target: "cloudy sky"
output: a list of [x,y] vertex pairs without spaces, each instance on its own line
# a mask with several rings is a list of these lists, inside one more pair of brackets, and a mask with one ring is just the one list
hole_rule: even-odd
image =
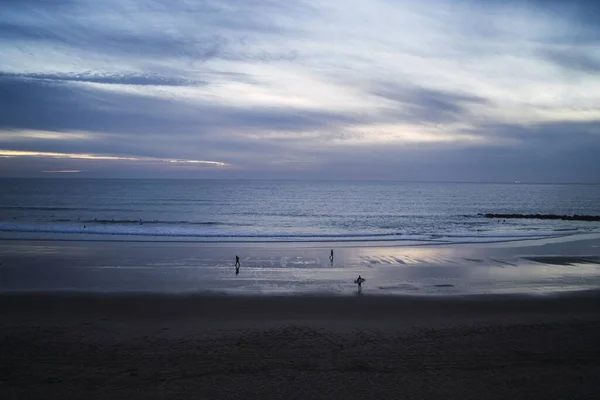
[[0,176],[26,176],[346,179],[480,181],[600,182],[600,6],[594,1],[406,0],[374,0],[357,2],[327,0],[0,0]]

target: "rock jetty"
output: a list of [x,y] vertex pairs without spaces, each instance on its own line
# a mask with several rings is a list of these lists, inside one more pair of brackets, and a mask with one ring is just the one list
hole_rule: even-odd
[[524,214],[506,213],[508,214],[500,213],[491,213],[481,214],[480,212],[479,216],[483,216],[487,218],[508,219],[531,219],[554,220],[583,221],[600,221],[600,216],[588,215],[566,215],[544,214]]

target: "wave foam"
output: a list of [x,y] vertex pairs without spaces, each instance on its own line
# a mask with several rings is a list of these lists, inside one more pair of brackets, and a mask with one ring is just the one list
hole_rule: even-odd
[[441,233],[437,234],[413,232],[408,233],[395,231],[381,232],[308,232],[243,231],[219,228],[220,223],[203,222],[179,224],[175,221],[143,224],[129,220],[119,221],[109,221],[89,226],[82,225],[86,221],[78,221],[80,224],[52,224],[30,225],[0,222],[0,232],[14,233],[45,234],[54,234],[58,235],[67,234],[75,235],[128,236],[152,238],[178,238],[192,240],[261,242],[262,241],[342,241],[365,242],[388,242],[392,241],[403,242],[408,241],[430,243],[471,243],[494,242],[550,238],[567,236],[579,233],[577,230],[568,232],[547,231],[495,233],[485,232],[459,234]]

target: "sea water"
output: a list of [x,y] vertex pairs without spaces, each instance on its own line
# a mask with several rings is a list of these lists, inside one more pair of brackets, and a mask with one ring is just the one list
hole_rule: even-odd
[[600,227],[598,222],[531,220],[516,219],[510,220],[484,218],[483,213],[520,213],[600,215],[600,185],[501,184],[291,181],[214,180],[44,179],[0,179],[0,238],[148,240],[264,242],[279,241],[329,241],[439,243],[504,241],[557,236],[597,231]]

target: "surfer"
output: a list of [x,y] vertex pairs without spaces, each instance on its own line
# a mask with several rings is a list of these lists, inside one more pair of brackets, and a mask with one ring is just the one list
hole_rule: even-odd
[[334,257],[334,253],[333,249],[331,249],[330,256],[329,258],[331,263],[333,264]]
[[239,270],[241,265],[240,262],[239,257],[240,256],[236,255],[235,267],[236,272],[235,272],[237,277],[238,273],[239,275]]
[[359,275],[357,279],[353,282],[356,283],[358,286],[358,290],[361,291],[362,289],[362,283],[366,280]]

